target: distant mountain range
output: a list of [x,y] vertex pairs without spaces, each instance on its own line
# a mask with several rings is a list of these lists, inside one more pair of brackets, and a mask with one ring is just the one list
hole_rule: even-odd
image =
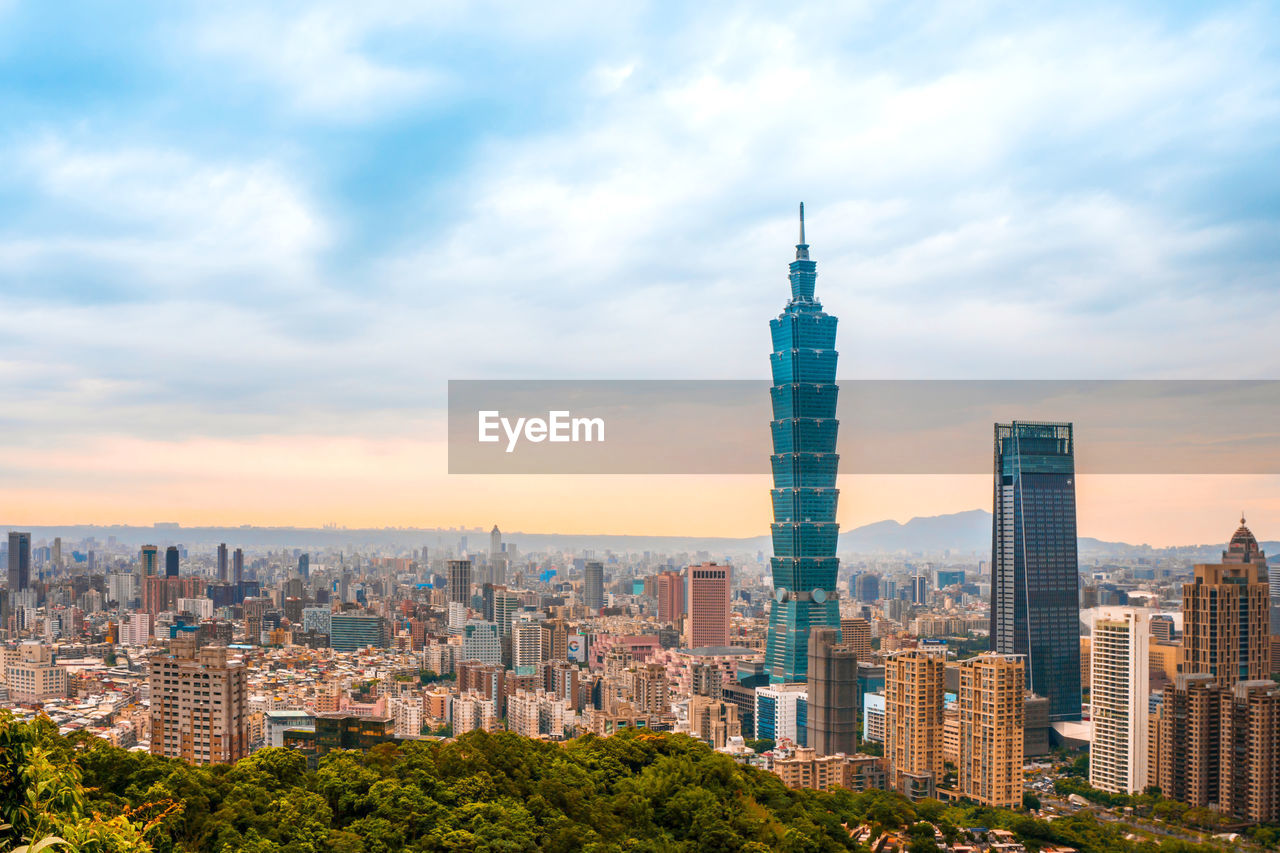
[[[220,542],[249,549],[312,548],[427,548],[434,551],[458,548],[464,537],[470,551],[488,550],[488,530],[394,528],[206,527],[184,527],[174,524],[157,524],[153,526],[87,525],[0,527],[4,529],[30,530],[36,542],[60,536],[69,544],[93,537],[102,543],[113,537],[124,546],[181,544],[196,549],[211,548]],[[992,516],[988,511],[979,509],[914,519],[903,524],[889,519],[860,526],[840,534],[839,551],[843,554],[940,554],[948,551],[954,556],[972,555],[977,559],[990,559]],[[526,553],[540,551],[652,552],[670,554],[707,552],[712,559],[771,552],[769,536],[745,538],[533,533],[503,532],[503,539]],[[1161,549],[1084,537],[1078,540],[1082,559],[1097,560],[1136,554],[1162,554],[1209,561],[1217,559],[1226,543]],[[1280,559],[1280,542],[1261,542],[1262,549]]]

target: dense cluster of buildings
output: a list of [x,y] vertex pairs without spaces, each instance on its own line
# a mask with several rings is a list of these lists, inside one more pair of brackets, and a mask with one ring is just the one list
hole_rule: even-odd
[[179,544],[175,525],[157,526],[156,545],[93,540],[33,542],[31,532],[8,534],[7,583],[0,596],[0,701],[22,713],[46,713],[66,731],[86,730],[122,746],[201,763],[233,761],[264,745],[298,749],[314,762],[333,749],[363,749],[398,740],[504,729],[547,741],[640,728],[684,732],[743,761],[765,766],[794,787],[892,788],[912,798],[962,798],[993,806],[1021,806],[1026,764],[1058,745],[1090,747],[1090,784],[1116,794],[1148,789],[1246,821],[1280,821],[1280,688],[1269,677],[1280,668],[1280,582],[1243,520],[1217,564],[1196,553],[1142,551],[1081,567],[1077,543],[1073,425],[1017,421],[995,425],[991,554],[838,555],[834,319],[815,298],[816,268],[804,239],[802,218],[788,305],[773,323],[772,555],[553,548],[523,554],[494,527],[485,548],[472,548],[465,533],[447,547],[347,542],[302,549]]

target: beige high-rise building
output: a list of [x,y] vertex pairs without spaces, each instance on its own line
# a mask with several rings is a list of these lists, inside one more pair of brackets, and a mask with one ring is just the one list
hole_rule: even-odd
[[1194,566],[1194,580],[1183,585],[1183,674],[1206,673],[1212,675],[1219,684],[1227,688],[1239,681],[1266,679],[1270,672],[1270,596],[1267,568],[1256,541],[1242,519],[1221,564],[1202,564]]
[[1092,731],[1089,759],[1089,782],[1096,788],[1118,794],[1141,793],[1147,784],[1149,679],[1150,663],[1150,630],[1148,613],[1137,608],[1103,607],[1095,614],[1092,631],[1091,679],[1090,692]]
[[686,586],[685,600],[687,609],[684,631],[684,642],[688,648],[721,647],[729,645],[732,567],[711,562],[688,567],[685,574]]
[[1220,767],[1222,698],[1226,690],[1211,674],[1180,674],[1172,687],[1165,689],[1157,720],[1153,723],[1152,750],[1154,760],[1149,763],[1148,780],[1158,786],[1165,797],[1187,803],[1194,807],[1205,807],[1218,801]]
[[841,627],[842,643],[853,648],[860,662],[870,662],[872,657],[871,638],[871,626],[868,620],[858,617],[847,617],[841,619]]
[[193,764],[230,763],[248,755],[250,738],[247,704],[247,678],[244,663],[230,658],[227,647],[198,647],[195,638],[182,637],[171,640],[170,654],[151,656],[150,661],[151,754],[180,758]]
[[959,742],[958,781],[961,793],[983,805],[1011,808],[1021,806],[1023,792],[1022,777],[1024,737],[1025,663],[1021,655],[988,653],[960,663],[958,703],[959,723]]
[[945,655],[913,648],[891,655],[885,663],[886,742],[885,755],[889,762],[890,785],[914,800],[932,796],[943,773],[942,739]]
[[741,728],[736,705],[704,696],[694,696],[689,699],[688,713],[689,731],[691,736],[704,741],[714,749],[723,748],[727,743],[729,738],[741,736]]
[[68,691],[68,676],[65,668],[56,664],[52,647],[28,640],[22,643],[17,649],[8,651],[2,674],[8,686],[10,702],[17,705],[42,703],[48,700],[66,698]]
[[1219,789],[1219,811],[1246,820],[1263,823],[1280,821],[1280,686],[1270,680],[1238,681],[1224,697],[1221,725],[1221,742],[1222,746]]
[[645,664],[636,668],[631,675],[631,694],[632,704],[637,708],[654,715],[665,715],[670,713],[669,686],[665,668],[660,664]]

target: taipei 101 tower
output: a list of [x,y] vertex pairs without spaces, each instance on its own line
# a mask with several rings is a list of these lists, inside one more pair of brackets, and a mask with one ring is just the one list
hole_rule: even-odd
[[835,335],[837,319],[823,311],[815,297],[816,265],[810,258],[804,230],[804,207],[800,204],[800,239],[789,273],[791,296],[782,314],[770,322],[772,337],[772,457],[773,558],[771,562],[775,595],[770,611],[766,664],[772,683],[803,682],[807,676],[807,648],[811,626],[840,627],[836,585],[838,568],[836,511],[838,494],[835,484],[838,464],[836,404],[837,400]]

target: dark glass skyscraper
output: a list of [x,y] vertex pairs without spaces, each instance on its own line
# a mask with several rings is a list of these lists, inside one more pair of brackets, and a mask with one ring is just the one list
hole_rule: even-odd
[[10,596],[27,589],[30,584],[30,568],[31,534],[27,532],[10,531],[9,535],[8,566],[8,588]]
[[1081,716],[1081,667],[1073,429],[1070,423],[1015,422],[994,425],[993,572],[990,632],[993,651],[1027,656],[1028,688],[1049,700],[1051,721],[1078,720]]
[[774,556],[771,561],[776,596],[771,605],[766,660],[771,683],[806,681],[810,627],[818,626],[840,627],[836,585],[838,565],[836,554],[838,526],[835,520],[838,492],[835,485],[838,462],[835,376],[837,359],[835,347],[836,317],[826,314],[815,297],[816,265],[809,257],[800,205],[800,239],[789,273],[792,295],[782,314],[772,321],[772,470],[774,487],[771,492],[774,522],[771,526]]
[[175,577],[179,576],[179,549],[175,546],[168,546],[165,555],[165,573],[166,577]]

